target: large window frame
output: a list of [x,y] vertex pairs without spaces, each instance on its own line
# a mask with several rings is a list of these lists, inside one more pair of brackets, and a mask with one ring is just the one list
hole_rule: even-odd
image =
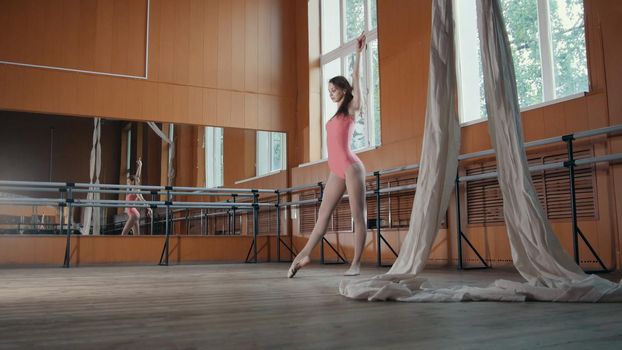
[[[349,59],[353,59],[356,51],[356,36],[348,38],[348,31],[346,17],[347,0],[320,0],[320,53],[321,109],[322,160],[327,158],[326,134],[325,125],[337,108],[333,102],[328,103],[328,80],[336,75],[343,75],[351,82],[351,76],[348,72]],[[357,131],[362,133],[363,145],[355,145],[357,140],[353,140],[352,150],[358,151],[380,146],[380,117],[375,118],[375,112],[380,110],[379,103],[379,88],[377,92],[372,85],[374,77],[379,80],[379,70],[377,65],[375,71],[372,63],[374,52],[377,58],[378,50],[377,15],[371,14],[376,7],[376,0],[361,0],[363,4],[364,18],[363,32],[365,33],[367,41],[367,49],[362,52],[360,67],[360,87],[364,105],[362,109],[362,119],[357,119],[357,124],[362,121],[363,125],[362,129],[357,127]],[[326,37],[332,33],[325,32],[327,26],[326,13],[334,13],[336,1],[339,5],[339,45],[335,48],[326,49]],[[327,74],[325,71],[331,63],[339,62],[339,74]],[[374,93],[377,93],[378,99],[377,106],[374,100]],[[328,11],[328,6],[332,6],[333,12]]]
[[[474,20],[473,13],[475,6],[475,0],[454,0],[454,4],[456,16],[456,49],[457,59],[459,106],[460,121],[462,126],[482,122],[487,120],[486,112],[482,105],[483,98],[483,91],[481,71],[481,55],[479,51],[479,42],[476,23],[473,27]],[[541,85],[541,101],[522,105],[520,111],[524,111],[582,96],[590,90],[587,62],[587,52],[583,52],[585,59],[584,65],[585,89],[567,93],[557,94],[556,71],[556,59],[554,51],[553,33],[551,21],[550,2],[555,0],[534,0],[537,7],[537,41],[539,53],[539,62]],[[583,49],[588,50],[585,41],[585,6],[582,10],[582,24]],[[479,67],[479,88],[474,88],[475,84],[474,80],[478,79],[473,67]],[[479,113],[473,112],[477,109],[474,105],[479,102]],[[512,53],[516,63],[516,52],[512,48]],[[469,15],[462,15],[463,11],[470,11]],[[469,22],[465,24],[460,21]]]

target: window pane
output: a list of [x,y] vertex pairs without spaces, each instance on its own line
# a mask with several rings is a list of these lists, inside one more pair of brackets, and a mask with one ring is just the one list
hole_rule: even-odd
[[538,15],[537,0],[525,0],[521,1],[509,0],[502,0],[501,5],[503,10],[503,14],[510,43],[514,64],[519,104],[524,107],[543,102],[543,92],[538,25]]
[[[369,43],[370,52],[371,76],[371,89],[370,113],[373,117],[373,130],[374,136],[370,143],[374,146],[380,145],[381,139],[380,105],[380,96],[379,73],[378,50],[378,40]],[[376,2],[372,0],[372,4]]]
[[213,150],[212,143],[213,145],[213,131],[211,127],[204,127],[204,140],[205,162],[205,187],[213,187],[212,182],[213,184],[213,179],[211,175],[213,167],[213,162],[212,158]]
[[214,175],[215,181],[214,186],[222,186],[224,182],[223,181],[224,173],[223,175],[224,169],[224,154],[223,150],[224,132],[224,128],[215,128],[214,136],[215,134],[215,153],[214,157],[215,161],[215,170]]
[[270,139],[270,132],[262,131],[257,131],[256,138],[257,136],[256,147],[256,175],[260,176],[267,173],[271,171],[271,166]]
[[[321,89],[322,93],[322,125],[325,125],[328,120],[336,113],[337,108],[336,104],[332,102],[328,93],[328,81],[332,78],[336,76],[341,75],[341,59],[339,58],[326,64],[322,68],[322,81],[323,81]],[[322,144],[323,146],[323,158],[327,158],[326,148],[325,150],[326,140],[326,135],[325,130],[322,130],[323,140]]]
[[454,2],[456,10],[456,49],[458,70],[459,110],[461,123],[486,118],[485,99],[479,37],[477,26],[476,4],[474,0],[460,0]]
[[377,27],[377,1],[375,0],[370,0],[370,9],[371,27],[372,29]]
[[329,52],[340,46],[341,29],[340,18],[340,5],[338,0],[321,0],[321,48],[322,54]]
[[[360,110],[356,117],[356,124],[352,139],[351,148],[354,150],[365,148],[368,144],[368,133],[366,129],[367,113],[367,98],[365,90],[361,90],[362,105]],[[345,70],[346,68],[345,76],[351,84],[353,83],[352,78],[355,60],[355,52],[345,57]],[[360,75],[358,84],[359,88],[362,86],[365,81],[365,65],[362,61],[359,68],[359,75]],[[364,51],[361,55],[361,60],[366,58]]]
[[555,97],[562,97],[585,91],[588,91],[588,81],[584,27],[583,0],[551,0],[549,3],[551,36],[553,53],[555,85]]
[[281,165],[280,170],[286,170],[287,168],[287,134],[285,133],[279,133],[280,137],[280,152],[279,152],[281,159]]
[[283,169],[282,160],[283,162],[282,155],[282,151],[283,143],[282,145],[283,133],[273,132],[271,134],[271,140],[272,144],[271,149],[272,153],[271,157],[272,169],[270,170],[274,171]]
[[[346,29],[346,35],[345,42],[349,41],[359,36],[363,32],[365,28],[364,5],[364,0],[346,0],[344,5]],[[338,0],[333,2],[338,3]]]
[[205,158],[206,162],[205,179],[205,187],[215,187],[223,185],[223,129],[214,127],[205,127]]
[[[352,78],[354,68],[355,58],[355,53],[351,53],[345,57],[345,73],[344,75],[348,80],[351,84],[353,83]],[[366,76],[365,63],[362,61],[365,60],[365,51],[363,51],[361,55],[361,60],[359,70],[359,87],[362,82],[365,82]]]
[[367,137],[367,131],[366,120],[367,116],[366,113],[366,109],[361,109],[356,116],[356,120],[355,131],[354,129],[351,145],[351,150],[356,150],[365,148],[368,146]]

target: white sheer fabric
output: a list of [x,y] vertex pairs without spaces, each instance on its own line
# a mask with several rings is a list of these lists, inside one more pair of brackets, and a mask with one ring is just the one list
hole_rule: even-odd
[[[440,214],[434,210],[446,210],[445,198],[438,198],[429,190],[436,189],[444,195],[446,190],[451,187],[446,178],[429,171],[424,173],[425,167],[440,166],[444,163],[455,165],[455,158],[440,159],[438,164],[422,163],[422,171],[419,178],[422,183],[435,182],[435,186],[418,185],[413,211],[428,210],[433,213],[412,213],[408,237],[395,264],[388,274],[365,280],[351,282],[341,281],[340,294],[351,298],[375,300],[423,301],[453,301],[476,300],[517,301],[527,300],[581,302],[603,302],[622,301],[622,284],[614,283],[594,275],[586,275],[563,250],[542,210],[529,173],[523,144],[522,129],[511,54],[498,0],[478,0],[478,24],[482,51],[489,129],[497,156],[497,165],[504,206],[504,213],[514,264],[527,283],[499,280],[485,288],[462,286],[451,288],[436,289],[429,286],[425,280],[415,276],[423,269],[438,227],[432,234],[422,228],[427,226],[412,220],[431,220]],[[452,114],[434,110],[439,102],[433,99],[446,97],[432,89],[438,85],[430,80],[445,76],[438,72],[438,60],[433,53],[438,52],[439,11],[440,1],[434,1],[428,108],[427,119],[453,119]],[[422,160],[428,159],[428,149],[437,150],[450,143],[450,132],[440,133],[430,126],[442,123],[426,121]],[[445,23],[453,23],[449,9]],[[432,205],[425,206],[418,202],[428,199]],[[446,1],[445,8],[451,6],[451,1]],[[455,91],[455,85],[447,91]],[[449,167],[442,171],[447,175]],[[427,136],[430,131],[436,136]]]
[[174,164],[175,152],[175,145],[173,139],[173,135],[168,136],[161,130],[159,128],[155,122],[147,122],[148,126],[166,143],[169,145],[168,170],[168,185],[172,185],[173,180],[175,176]]
[[[89,179],[91,184],[99,184],[99,178],[101,170],[101,146],[100,142],[101,134],[101,118],[94,118],[94,125],[92,143],[92,148],[90,156],[90,166]],[[93,235],[99,235],[101,228],[101,208],[97,207],[86,207],[83,214],[81,235],[88,235],[92,227],[92,231]],[[88,192],[87,197],[88,201],[100,199],[100,193]],[[90,189],[93,190],[99,189],[91,187]]]
[[456,176],[460,137],[459,120],[456,108],[456,85],[453,31],[452,0],[433,1],[432,17],[432,29],[430,52],[430,64],[428,82],[428,90],[424,137],[417,186],[417,190],[410,219],[411,224],[397,260],[388,273],[393,274],[418,274],[425,266],[431,247],[447,209]]

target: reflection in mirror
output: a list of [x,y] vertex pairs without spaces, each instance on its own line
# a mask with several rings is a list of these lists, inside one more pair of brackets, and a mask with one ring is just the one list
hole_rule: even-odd
[[205,187],[218,187],[223,186],[224,182],[223,174],[224,170],[223,165],[223,128],[217,127],[211,127],[207,126],[204,131],[205,149]]
[[256,138],[257,138],[256,145],[256,176],[261,176],[278,171],[285,170],[286,149],[285,144],[285,134],[278,132],[257,131]]
[[[0,111],[4,126],[0,130],[0,181],[27,181],[69,183],[91,183],[128,185],[137,186],[134,177],[138,171],[140,186],[173,186],[218,188],[245,187],[244,183],[253,178],[278,173],[286,169],[286,137],[284,133],[204,126],[100,119],[98,138],[95,118],[59,116]],[[148,215],[149,205],[145,203],[131,207],[112,206],[102,207],[90,213],[88,207],[72,207],[70,211],[51,204],[9,205],[7,199],[22,200],[47,198],[58,200],[60,196],[58,189],[49,190],[18,189],[0,185],[0,228],[0,234],[58,234],[71,222],[71,233],[114,235],[120,235],[125,227],[128,234],[162,234],[166,232],[166,208],[153,208],[153,215]],[[177,208],[171,210],[169,224],[173,225],[173,234],[226,235],[248,233],[253,220],[246,220],[242,209],[214,208],[191,209]],[[88,190],[76,191],[71,195],[78,200],[96,200],[137,201],[165,201],[164,193],[153,194],[148,190],[139,191],[117,188],[88,196]],[[232,201],[232,196],[176,195],[171,198],[176,202],[195,202]],[[252,199],[239,194],[233,201],[245,202]],[[136,217],[136,225],[129,225],[131,214]],[[97,162],[98,149],[100,157]]]

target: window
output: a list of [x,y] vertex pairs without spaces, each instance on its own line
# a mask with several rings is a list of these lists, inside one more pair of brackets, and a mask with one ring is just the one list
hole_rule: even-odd
[[275,132],[257,131],[256,144],[256,176],[259,176],[267,174],[271,172],[283,170],[286,168],[286,137],[285,133]]
[[205,153],[205,186],[209,188],[221,186],[223,185],[223,129],[216,127],[205,127],[204,145]]
[[[360,82],[362,102],[361,110],[357,118],[351,146],[352,150],[357,150],[380,145],[380,113],[377,24],[376,0],[321,0],[320,12],[321,24],[321,55],[320,59],[322,79],[322,126],[336,113],[337,106],[330,100],[328,93],[328,82],[333,76],[344,75],[351,83],[356,47],[356,39],[360,33],[365,32],[367,38],[368,48],[361,53]],[[322,157],[327,158],[325,128],[322,128]]]
[[[588,79],[585,41],[583,0],[526,0],[520,1],[500,0],[513,58],[516,77],[519,105],[523,108],[588,91]],[[460,118],[463,123],[486,118],[485,102],[475,0],[455,0],[456,26],[456,46],[458,70],[460,103]]]

